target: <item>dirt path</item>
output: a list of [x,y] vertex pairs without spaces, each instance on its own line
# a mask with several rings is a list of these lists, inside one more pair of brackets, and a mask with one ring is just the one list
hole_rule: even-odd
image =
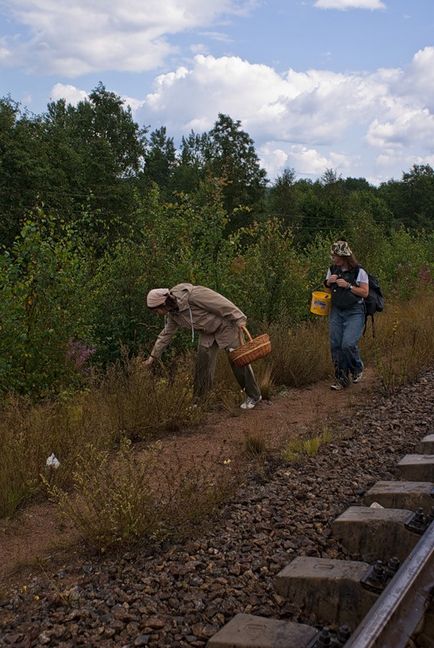
[[[181,463],[208,462],[211,468],[213,463],[225,460],[233,461],[243,455],[246,436],[262,436],[268,449],[280,448],[286,439],[293,438],[312,429],[320,431],[322,425],[332,426],[333,415],[342,414],[369,399],[376,382],[372,370],[367,369],[364,382],[342,392],[330,391],[328,380],[301,389],[290,389],[276,397],[270,402],[264,401],[254,410],[248,412],[236,411],[232,412],[222,411],[209,413],[203,423],[194,430],[187,430],[184,435],[165,436],[159,440],[162,455],[167,463],[175,456]],[[11,521],[0,521],[0,585],[7,586],[12,576],[17,579],[23,568],[40,570],[47,568],[54,562],[72,560],[78,545],[79,537],[76,531],[59,520],[55,506],[49,503],[29,506]]]

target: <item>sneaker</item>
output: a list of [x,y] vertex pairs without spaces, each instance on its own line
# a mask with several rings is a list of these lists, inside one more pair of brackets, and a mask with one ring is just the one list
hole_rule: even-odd
[[249,410],[254,408],[262,399],[262,396],[259,396],[259,398],[255,399],[251,397],[246,397],[246,399],[240,406],[241,409]]
[[330,387],[331,389],[337,391],[343,390],[344,389],[344,385],[342,383],[338,382],[331,384]]
[[357,383],[361,381],[363,377],[363,370],[360,371],[360,372],[353,374],[352,378],[353,382],[353,383]]

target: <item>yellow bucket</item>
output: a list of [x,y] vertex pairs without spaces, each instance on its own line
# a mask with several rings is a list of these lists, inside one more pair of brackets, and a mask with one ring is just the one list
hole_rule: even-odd
[[329,314],[331,299],[331,293],[323,291],[313,291],[312,296],[310,311],[316,315],[325,316]]

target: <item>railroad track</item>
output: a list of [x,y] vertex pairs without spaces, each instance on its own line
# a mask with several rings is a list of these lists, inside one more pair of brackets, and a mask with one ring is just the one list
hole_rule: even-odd
[[303,618],[314,619],[314,625],[290,622],[239,613],[208,641],[208,648],[344,648],[434,648],[434,433],[420,441],[420,454],[406,455],[397,465],[400,481],[378,481],[364,496],[364,506],[351,506],[333,522],[331,530],[349,555],[357,555],[362,560],[335,560],[307,557],[296,558],[275,577],[274,586],[278,594],[302,611]]

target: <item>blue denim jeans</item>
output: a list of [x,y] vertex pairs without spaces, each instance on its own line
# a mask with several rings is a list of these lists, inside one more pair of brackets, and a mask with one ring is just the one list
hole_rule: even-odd
[[363,331],[365,320],[365,315],[364,304],[357,303],[348,309],[341,309],[334,306],[332,308],[329,320],[329,330],[331,350],[331,354],[335,369],[335,376],[337,380],[343,384],[348,384],[350,374],[354,375],[363,370],[363,364],[361,360],[358,347],[358,343]]

